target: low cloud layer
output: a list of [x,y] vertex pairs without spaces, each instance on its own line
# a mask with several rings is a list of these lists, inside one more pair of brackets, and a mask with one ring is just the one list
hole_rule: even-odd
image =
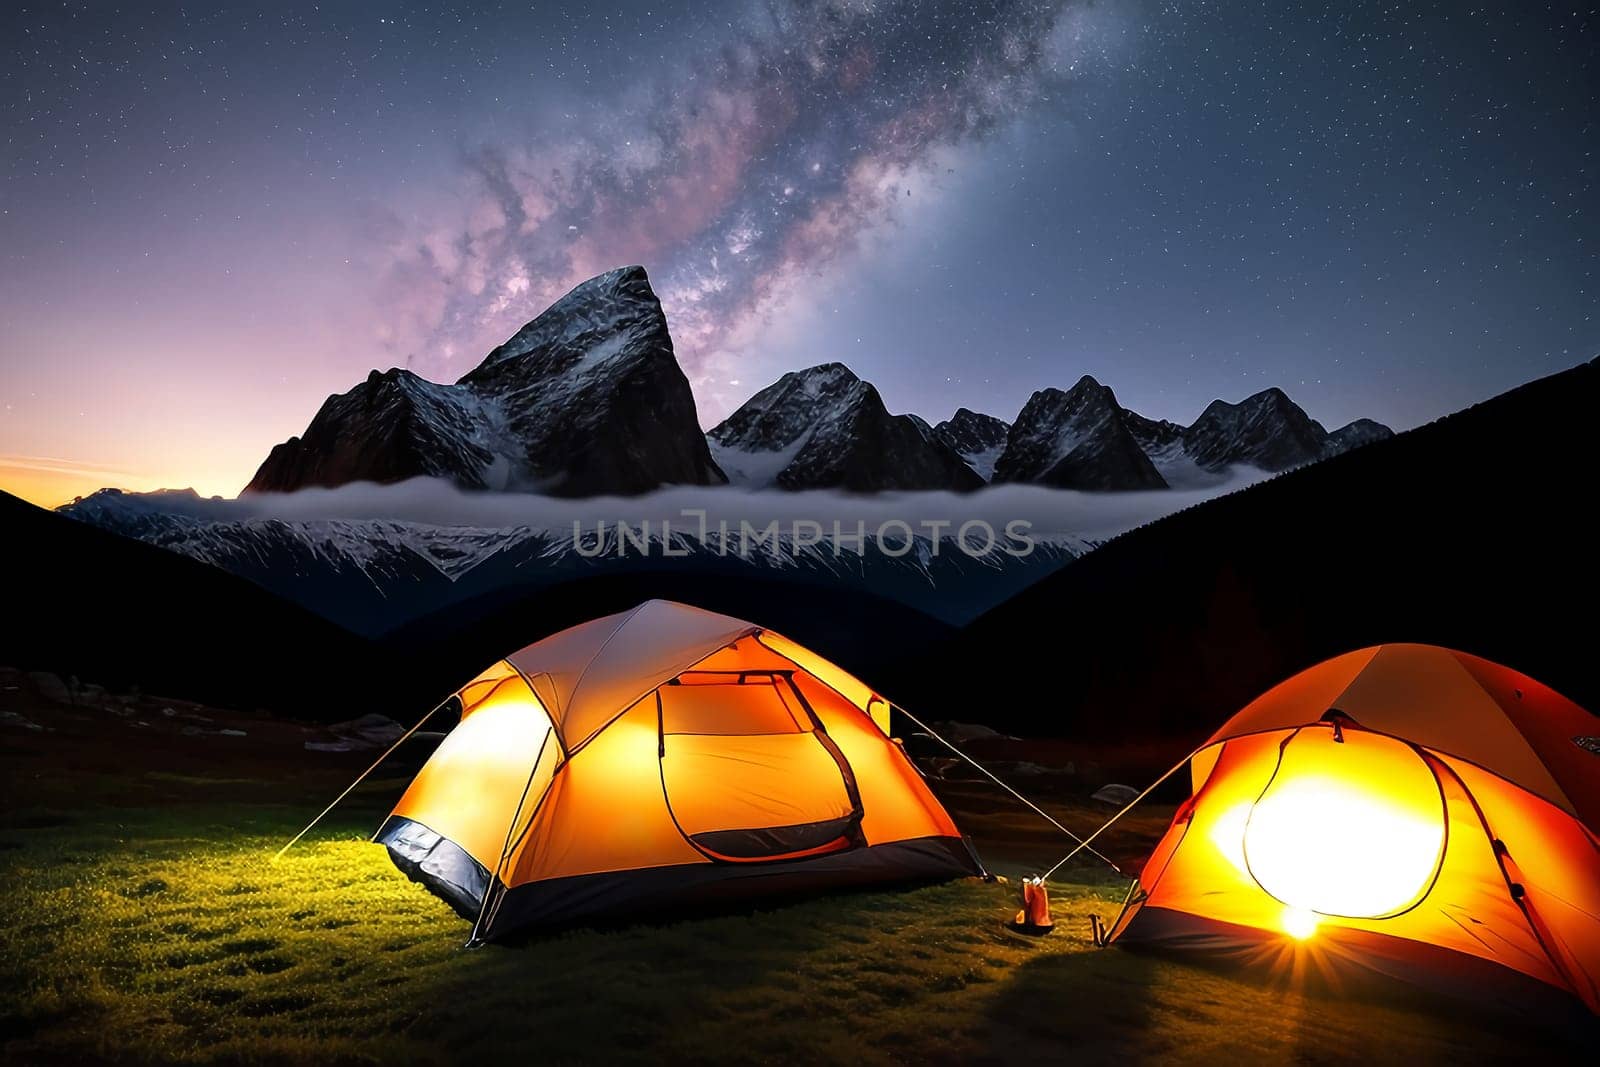
[[564,131],[548,131],[535,143],[482,145],[465,160],[460,207],[435,218],[389,226],[381,282],[381,338],[397,357],[436,379],[457,377],[530,317],[584,278],[627,262],[647,265],[668,313],[681,360],[692,378],[703,380],[723,369],[766,316],[856,248],[861,237],[895,218],[898,206],[953,151],[981,142],[1022,113],[1065,101],[1085,34],[1085,4],[1067,0],[776,0],[757,9],[717,52],[693,58],[648,91],[602,105]]
[[1091,493],[1018,485],[997,486],[970,495],[941,492],[893,493],[863,496],[826,491],[786,492],[696,487],[672,488],[638,497],[568,500],[524,494],[472,493],[435,479],[418,479],[393,485],[355,484],[333,489],[309,489],[289,494],[255,494],[232,500],[160,494],[143,497],[153,509],[221,520],[279,519],[304,522],[334,520],[394,520],[434,525],[571,531],[575,522],[588,532],[599,522],[625,522],[636,528],[647,519],[657,534],[664,519],[680,532],[691,531],[685,512],[704,512],[711,527],[724,520],[736,528],[742,520],[761,527],[775,520],[786,527],[797,521],[854,528],[859,521],[871,532],[886,522],[904,522],[922,534],[926,523],[944,523],[950,532],[969,520],[982,520],[998,530],[1020,519],[1041,539],[1100,541],[1173,512],[1248,485],[1265,476],[1259,471],[1236,467],[1226,482],[1206,489],[1116,493]]

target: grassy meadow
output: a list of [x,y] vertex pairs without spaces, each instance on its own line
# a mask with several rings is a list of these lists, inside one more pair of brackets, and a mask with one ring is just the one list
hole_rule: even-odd
[[[247,737],[156,734],[159,723],[30,705],[0,735],[5,804],[0,816],[0,1045],[8,1062],[346,1063],[479,1061],[512,1056],[544,1062],[696,1061],[877,1063],[1024,1060],[1208,1062],[1476,1061],[1574,1057],[1562,1040],[1413,998],[1332,999],[1090,943],[1088,915],[1114,916],[1124,885],[1083,867],[1051,888],[1058,930],[1039,939],[1006,930],[1016,888],[974,880],[908,889],[837,894],[731,914],[555,933],[514,945],[463,950],[468,924],[398,872],[366,837],[405,782],[391,775],[371,784],[277,864],[271,855],[351,774],[349,758],[319,766],[286,724],[248,724]],[[956,796],[957,818],[979,830],[979,848],[1006,848],[1005,819],[1028,820],[998,802],[965,818]],[[12,709],[27,693],[8,689]]]

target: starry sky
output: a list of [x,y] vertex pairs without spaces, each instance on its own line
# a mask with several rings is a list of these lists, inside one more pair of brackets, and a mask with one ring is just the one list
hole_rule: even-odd
[[877,384],[891,408],[939,420],[961,405],[1011,418],[1033,390],[1094,374],[1142,414],[1190,422],[1208,402],[1279,385],[1330,427],[1363,415],[1405,428],[1600,353],[1595,279],[1600,242],[1600,15],[1591,4],[1168,2],[1145,0],[637,0],[451,5],[283,1],[270,5],[8,4],[0,15],[0,128],[0,487],[51,504],[104,485],[235,494],[274,443],[302,430],[323,398],[388,365],[451,381],[577,281],[616,265],[644,263],[662,300],[707,427],[784,371],[837,358]]

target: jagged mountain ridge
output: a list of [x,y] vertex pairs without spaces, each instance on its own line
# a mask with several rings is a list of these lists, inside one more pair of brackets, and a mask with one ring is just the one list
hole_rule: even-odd
[[[1264,390],[1237,403],[1214,401],[1191,426],[1147,418],[1121,405],[1110,388],[1085,375],[1070,390],[1044,389],[1034,393],[1013,423],[964,408],[932,429],[916,415],[889,415],[876,389],[841,364],[830,363],[787,374],[759,392],[708,434],[713,455],[733,484],[750,488],[881,490],[912,489],[970,490],[981,484],[1021,483],[1090,491],[1210,488],[1222,484],[1236,465],[1275,473],[1394,435],[1390,429],[1370,419],[1358,419],[1331,434],[1277,388]],[[950,455],[960,460],[966,471],[951,466]]]
[[303,434],[273,448],[246,488],[247,492],[287,491],[359,481],[390,483],[418,476],[443,477],[467,489],[529,490],[559,496],[642,493],[669,484],[721,484],[725,481],[700,432],[690,385],[677,362],[663,312],[642,266],[617,269],[582,283],[498,347],[454,385],[433,384],[402,368],[372,373],[365,382],[326,401]]
[[1198,487],[1219,484],[1230,468],[1240,465],[1277,473],[1394,435],[1389,428],[1369,419],[1360,419],[1330,433],[1278,388],[1268,388],[1237,403],[1214,400],[1194,423],[1186,427],[1170,421],[1150,419],[1119,405],[1112,390],[1086,375],[1067,392],[1050,388],[1034,393],[1013,424],[1005,448],[995,464],[993,482],[1025,482],[1082,490],[1126,490]]
[[985,481],[919,416],[890,414],[876,388],[836,361],[789,373],[762,390],[707,434],[715,459],[735,483],[753,488],[838,489],[860,492],[888,490],[973,490]]
[[453,385],[430,382],[403,368],[373,372],[360,385],[326,400],[302,434],[272,448],[245,492],[283,492],[363,481],[390,483],[431,476],[470,490],[524,491],[559,496],[635,495],[668,485],[735,485],[755,489],[841,489],[853,492],[977,489],[989,482],[1019,482],[1086,490],[1193,488],[1219,484],[1235,463],[1275,472],[1392,435],[1385,426],[1362,418],[1330,434],[1276,388],[1237,402],[1214,401],[1191,426],[1149,419],[1119,405],[1110,389],[1086,375],[1070,390],[1040,389],[1011,423],[963,408],[935,428],[914,414],[890,414],[875,386],[836,361],[789,373],[758,393],[707,434],[701,434],[692,391],[676,359],[666,319],[642,266],[610,271],[580,284],[513,335]]

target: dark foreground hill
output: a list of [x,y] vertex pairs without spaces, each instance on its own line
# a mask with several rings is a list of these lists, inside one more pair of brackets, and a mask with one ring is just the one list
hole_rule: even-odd
[[410,722],[496,659],[562,628],[654,598],[678,599],[762,623],[869,677],[950,637],[954,629],[892,600],[806,582],[665,571],[602,576],[562,582],[529,595],[522,587],[506,587],[422,617],[377,642],[363,638],[248,581],[193,559],[89,526],[0,493],[0,521],[8,533],[5,611],[0,626],[0,664],[72,676],[119,691],[129,688],[240,709],[261,709],[305,719],[340,720],[374,712]]
[[260,708],[304,718],[351,718],[345,709],[386,710],[406,688],[406,679],[395,674],[385,652],[364,639],[245,580],[180,555],[90,527],[0,492],[0,524],[7,532],[3,609],[0,613],[0,661],[27,670],[51,671],[115,689],[129,688],[242,709]]
[[975,620],[957,638],[898,669],[878,684],[909,705],[961,707],[960,715],[1035,736],[1170,737],[1177,752],[1273,683],[1328,656],[1383,641],[1431,642],[1486,656],[1537,677],[1591,709],[1600,707],[1600,678],[1594,645],[1600,598],[1600,539],[1591,520],[1595,447],[1592,413],[1600,409],[1600,364],[1592,362],[1527,385],[1387,441],[1381,441],[1160,520],[1115,539]]

